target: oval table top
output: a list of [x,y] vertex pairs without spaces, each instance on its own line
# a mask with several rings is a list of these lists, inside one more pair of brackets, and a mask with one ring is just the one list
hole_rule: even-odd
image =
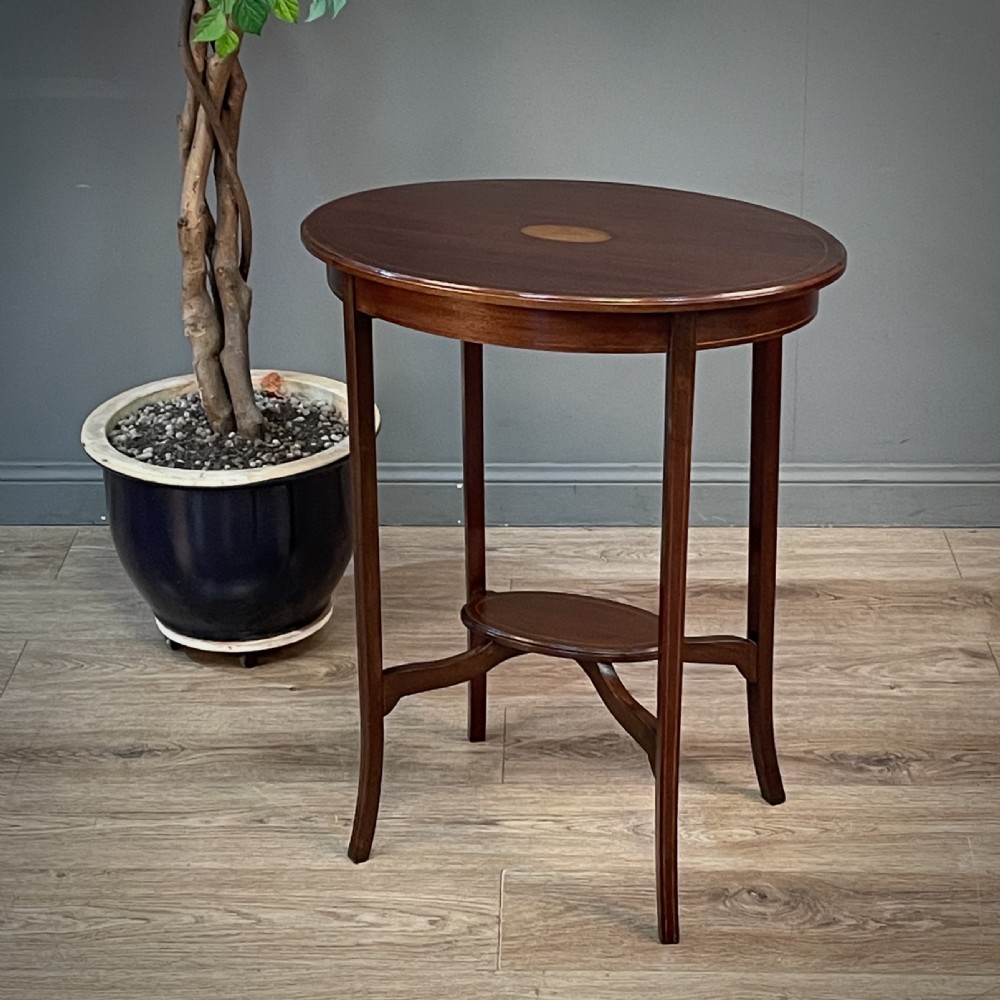
[[678,190],[606,182],[514,179],[429,182],[364,191],[322,205],[302,223],[302,239],[309,251],[337,270],[393,286],[444,295],[469,297],[483,303],[589,311],[674,312],[780,299],[817,289],[835,280],[845,269],[846,253],[840,242],[824,230],[796,216],[744,202]]

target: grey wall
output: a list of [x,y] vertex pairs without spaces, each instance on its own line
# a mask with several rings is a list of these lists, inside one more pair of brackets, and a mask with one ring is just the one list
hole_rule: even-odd
[[[744,198],[803,215],[834,232],[850,250],[849,274],[824,294],[819,320],[787,341],[783,517],[797,523],[1000,524],[1000,59],[1000,5],[994,0],[490,0],[352,0],[337,22],[270,28],[244,52],[251,87],[241,156],[256,223],[254,358],[257,365],[343,373],[339,318],[319,265],[299,246],[297,224],[317,203],[364,187],[449,177],[570,176],[666,185]],[[0,316],[4,373],[0,404],[0,521],[97,521],[104,512],[98,478],[77,444],[78,425],[92,406],[127,386],[188,369],[189,361],[177,314],[175,117],[183,91],[175,56],[176,2],[149,4],[128,19],[111,0],[49,0],[43,44],[30,35],[38,17],[29,4],[6,9],[0,52],[3,229]],[[661,359],[531,355],[496,349],[487,351],[489,497],[495,521],[562,523],[641,523],[655,519],[662,416]],[[458,344],[383,326],[376,341],[385,509],[389,521],[455,522],[458,518]],[[693,517],[699,523],[743,519],[749,359],[743,348],[700,357]]]

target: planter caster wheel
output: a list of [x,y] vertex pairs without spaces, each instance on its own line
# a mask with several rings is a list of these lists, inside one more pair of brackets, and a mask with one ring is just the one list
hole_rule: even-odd
[[[238,654],[237,659],[241,667],[249,669],[258,666],[261,661],[260,653],[256,651]],[[183,644],[169,637],[164,636],[165,645],[172,651],[180,651],[186,648]]]

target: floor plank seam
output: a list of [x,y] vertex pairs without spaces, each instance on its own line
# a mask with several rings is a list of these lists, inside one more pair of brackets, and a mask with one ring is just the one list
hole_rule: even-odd
[[503,710],[501,745],[501,784],[505,784],[506,757],[507,751],[507,710],[506,706]]
[[28,643],[27,639],[21,643],[21,647],[16,656],[12,667],[0,690],[0,699],[4,695],[18,665],[21,661]]
[[988,640],[987,645],[994,660],[995,665],[999,675],[1000,673],[1000,655],[998,655],[997,649],[993,642]]
[[976,895],[978,922],[979,936],[979,943],[984,944],[984,931],[982,897],[979,876],[976,870],[976,861],[971,837],[966,837],[969,850]]
[[501,869],[500,875],[499,886],[498,914],[497,929],[497,944],[496,973],[501,971],[502,926],[503,918],[504,884],[505,881],[506,869]]
[[947,531],[943,530],[942,533],[947,546],[951,555],[960,579],[964,579],[959,562],[955,553]]
[[54,580],[58,580],[71,551],[79,536],[79,528],[74,533],[72,538],[56,571],[54,576]]

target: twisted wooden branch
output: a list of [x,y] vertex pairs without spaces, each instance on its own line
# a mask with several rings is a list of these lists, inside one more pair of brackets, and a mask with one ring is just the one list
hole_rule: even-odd
[[195,0],[183,0],[178,43],[182,65],[190,87],[195,99],[205,113],[228,180],[232,184],[233,194],[238,208],[240,228],[242,238],[240,254],[240,273],[245,281],[248,277],[252,252],[252,222],[246,193],[238,173],[235,145],[231,141],[222,120],[221,106],[215,102],[206,87],[193,55],[190,31]]
[[[209,10],[207,0],[182,0],[178,47],[188,85],[185,103],[178,122],[183,181],[178,232],[182,256],[182,312],[185,334],[193,346],[195,371],[206,416],[212,429],[222,434],[234,430],[251,440],[261,437],[265,421],[256,403],[249,367],[248,331],[252,298],[247,282],[252,250],[252,223],[246,193],[238,173],[236,153],[247,84],[237,54],[221,58],[205,44],[192,41],[198,20]],[[207,185],[214,166],[216,215],[208,208]]]

